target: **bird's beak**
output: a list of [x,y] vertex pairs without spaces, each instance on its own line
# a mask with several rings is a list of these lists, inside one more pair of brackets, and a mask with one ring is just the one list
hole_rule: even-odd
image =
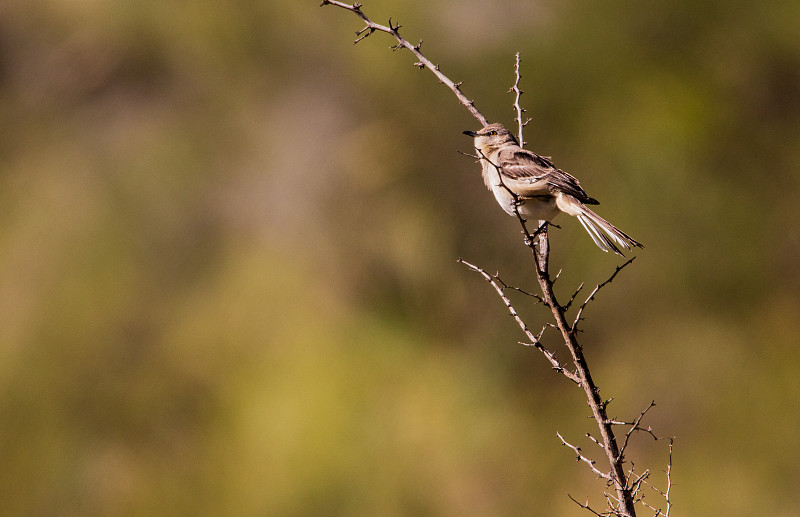
[[477,133],[473,131],[467,130],[468,131],[463,131],[463,134],[473,137],[476,137],[477,135]]

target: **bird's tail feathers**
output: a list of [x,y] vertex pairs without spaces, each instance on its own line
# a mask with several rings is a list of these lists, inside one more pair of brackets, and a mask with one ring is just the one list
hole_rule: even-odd
[[642,247],[644,246],[620,230],[584,205],[580,203],[580,212],[576,216],[589,235],[597,246],[604,251],[611,251],[621,256],[624,256],[620,248],[630,250],[634,247]]

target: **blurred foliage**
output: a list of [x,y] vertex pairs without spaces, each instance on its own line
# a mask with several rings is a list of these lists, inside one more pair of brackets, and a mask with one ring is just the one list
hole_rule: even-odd
[[[533,287],[532,265],[514,223],[484,189],[475,163],[455,152],[472,150],[462,131],[476,124],[430,73],[415,71],[410,54],[388,50],[393,41],[378,33],[353,47],[358,21],[350,12],[298,1],[237,2],[11,0],[0,6],[0,423],[0,512],[4,515],[476,515],[574,515],[580,512],[564,493],[601,502],[600,483],[557,442],[556,431],[577,443],[591,428],[581,396],[533,351],[517,345],[520,334],[487,284],[455,262],[459,255],[501,273],[509,283]],[[675,515],[793,515],[800,474],[794,434],[799,425],[800,235],[793,224],[800,219],[800,8],[796,2],[682,1],[620,2],[496,0],[374,0],[363,7],[375,21],[399,20],[409,41],[425,40],[423,49],[492,119],[512,124],[513,52],[520,51],[530,147],[579,177],[606,217],[647,245],[640,256],[588,310],[583,345],[614,417],[631,418],[655,398],[650,421],[658,433],[677,437],[673,471]],[[599,252],[573,220],[552,233],[552,267],[565,269],[558,286],[565,297],[582,281],[594,284],[608,277],[618,260]],[[641,438],[630,456],[662,483],[667,447]],[[518,301],[533,328],[547,315]]]

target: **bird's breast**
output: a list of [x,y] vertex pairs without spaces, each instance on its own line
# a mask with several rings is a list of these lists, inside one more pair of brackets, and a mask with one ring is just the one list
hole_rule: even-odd
[[518,210],[521,215],[527,220],[545,220],[550,221],[560,212],[556,205],[555,198],[549,194],[521,197],[516,198],[511,192],[509,188],[513,189],[514,185],[505,185],[501,182],[501,178],[497,170],[494,166],[489,165],[483,168],[483,178],[486,185],[492,192],[497,202],[509,215],[516,216],[514,205],[516,200],[520,202]]

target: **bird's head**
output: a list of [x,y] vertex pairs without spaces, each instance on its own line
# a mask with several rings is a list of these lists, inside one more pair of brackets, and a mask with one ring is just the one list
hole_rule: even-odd
[[511,132],[501,124],[497,123],[493,123],[485,126],[480,131],[465,131],[462,133],[474,138],[474,144],[476,148],[486,155],[505,145],[512,144],[517,144],[517,140]]

